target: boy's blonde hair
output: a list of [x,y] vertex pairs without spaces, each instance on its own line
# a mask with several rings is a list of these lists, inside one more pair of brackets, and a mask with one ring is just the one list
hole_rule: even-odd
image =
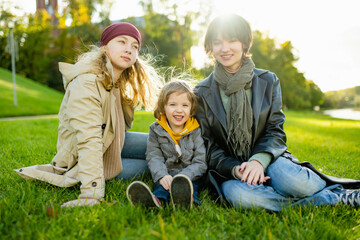
[[175,79],[167,83],[162,89],[158,98],[158,99],[154,112],[154,116],[156,119],[160,119],[161,115],[161,114],[165,114],[165,106],[167,103],[171,94],[174,93],[186,93],[190,102],[191,102],[191,108],[190,113],[191,117],[195,115],[196,114],[197,106],[197,100],[196,96],[191,88],[188,83],[182,80]]

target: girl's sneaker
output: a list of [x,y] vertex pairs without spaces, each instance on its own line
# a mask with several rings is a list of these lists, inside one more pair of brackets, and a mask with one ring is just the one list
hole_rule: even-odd
[[170,190],[171,200],[174,208],[179,207],[181,207],[189,209],[192,207],[193,199],[193,186],[191,180],[186,176],[181,174],[177,174],[179,175],[174,176],[170,186]]
[[360,191],[359,189],[357,190],[346,190],[342,193],[339,196],[339,202],[345,205],[349,205],[353,207],[360,207]]
[[126,191],[126,194],[129,201],[130,201],[133,206],[143,206],[147,208],[155,207],[160,208],[162,207],[160,202],[158,198],[154,196],[149,187],[144,183],[140,181],[133,181],[128,187]]

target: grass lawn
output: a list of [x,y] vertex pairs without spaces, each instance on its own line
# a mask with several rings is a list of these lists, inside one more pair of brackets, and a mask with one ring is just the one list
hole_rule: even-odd
[[[126,199],[125,191],[130,181],[118,182],[113,180],[106,183],[106,200],[111,203],[114,199],[118,203],[112,206],[105,204],[92,207],[61,209],[60,205],[64,202],[77,198],[79,191],[78,186],[66,189],[55,187],[45,183],[26,181],[16,174],[12,169],[30,165],[50,163],[56,151],[57,119],[0,121],[0,239],[360,239],[360,210],[345,206],[299,207],[290,208],[277,213],[270,213],[263,210],[237,210],[217,205],[211,201],[206,191],[201,193],[202,206],[193,208],[190,212],[169,207],[161,210],[148,210],[132,207]],[[325,173],[338,176],[360,179],[360,121],[340,120],[317,114],[286,111],[287,121],[285,127],[288,137],[289,150],[302,161],[310,161]],[[151,113],[137,112],[133,130],[147,132],[149,124],[154,121]],[[47,215],[46,206],[52,206],[57,213],[52,215]],[[142,180],[151,183],[150,177],[143,177]]]
[[13,92],[12,73],[6,69],[0,68],[0,117],[24,116],[31,115],[36,115],[57,114],[59,110],[61,102],[63,97],[63,93],[47,87],[27,78],[17,75],[16,80],[17,107],[14,106],[13,101]]

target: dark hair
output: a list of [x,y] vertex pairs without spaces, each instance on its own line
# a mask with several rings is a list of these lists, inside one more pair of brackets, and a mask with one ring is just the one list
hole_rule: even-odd
[[157,120],[161,118],[161,114],[165,114],[165,106],[168,101],[171,94],[174,93],[186,93],[188,98],[191,103],[191,106],[190,115],[193,116],[196,114],[197,106],[197,101],[196,96],[191,88],[185,81],[181,80],[173,80],[165,84],[165,85],[162,89],[158,98],[158,99],[154,112],[154,116]]
[[244,18],[236,14],[228,14],[226,15],[219,16],[212,20],[207,29],[205,37],[204,45],[205,51],[208,55],[212,55],[212,45],[213,41],[217,38],[219,34],[223,37],[229,39],[234,38],[240,41],[243,45],[243,51],[245,56],[248,56],[252,43],[253,39],[252,32],[250,25]]

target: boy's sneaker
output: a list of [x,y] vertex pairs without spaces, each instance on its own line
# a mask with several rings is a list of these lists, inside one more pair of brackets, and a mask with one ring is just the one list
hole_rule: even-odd
[[360,205],[360,190],[346,190],[345,192],[340,194],[339,197],[339,202],[345,205],[350,205],[353,207],[359,207]]
[[193,199],[193,186],[191,180],[186,176],[181,174],[177,174],[179,175],[174,176],[170,186],[170,192],[172,204],[173,204],[174,208],[178,207],[182,207],[190,209],[192,207]]
[[137,206],[143,206],[147,208],[155,207],[160,208],[162,207],[160,202],[158,198],[154,196],[149,187],[144,183],[140,181],[133,181],[128,187],[126,191],[126,194],[128,199],[131,203],[132,205]]

